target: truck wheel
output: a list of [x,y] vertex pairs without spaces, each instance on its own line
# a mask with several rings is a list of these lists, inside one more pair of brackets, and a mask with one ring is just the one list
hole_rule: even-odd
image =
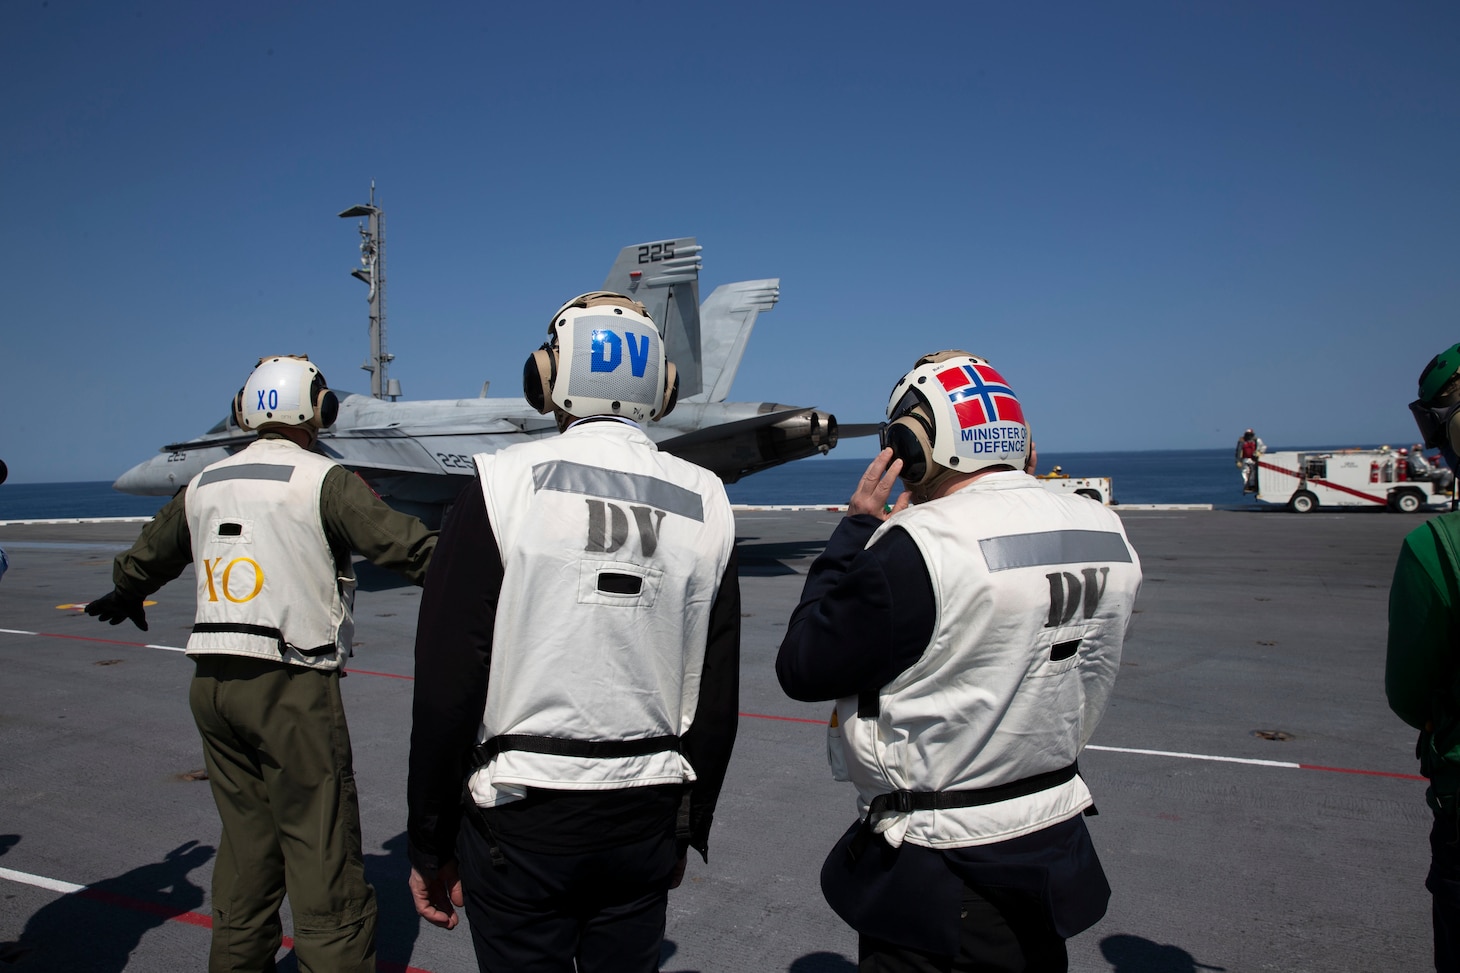
[[1103,501],[1098,491],[1093,489],[1080,489],[1075,491],[1076,495],[1090,499],[1099,503]]
[[1290,498],[1289,506],[1292,511],[1299,513],[1309,513],[1316,509],[1319,504],[1316,496],[1307,490],[1299,490]]
[[1391,502],[1394,510],[1404,513],[1414,513],[1420,510],[1422,503],[1421,495],[1411,490],[1405,490],[1395,494]]

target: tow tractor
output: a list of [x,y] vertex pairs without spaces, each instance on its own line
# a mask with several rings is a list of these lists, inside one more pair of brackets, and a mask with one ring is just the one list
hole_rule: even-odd
[[1343,507],[1380,505],[1399,512],[1411,513],[1451,502],[1451,492],[1428,480],[1408,480],[1404,459],[1390,450],[1347,449],[1324,451],[1280,451],[1262,453],[1258,459],[1258,500],[1271,503],[1284,503],[1294,512],[1309,513],[1321,506]]
[[1057,493],[1070,493],[1090,499],[1105,505],[1117,504],[1113,497],[1112,481],[1110,477],[1071,477],[1064,473],[1060,467],[1056,465],[1050,473],[1040,475],[1035,478],[1047,489]]

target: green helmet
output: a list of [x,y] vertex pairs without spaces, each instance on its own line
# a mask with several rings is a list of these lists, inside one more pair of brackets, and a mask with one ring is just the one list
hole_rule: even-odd
[[1418,399],[1420,403],[1429,404],[1440,391],[1460,370],[1460,342],[1437,354],[1425,367],[1419,376],[1418,391]]

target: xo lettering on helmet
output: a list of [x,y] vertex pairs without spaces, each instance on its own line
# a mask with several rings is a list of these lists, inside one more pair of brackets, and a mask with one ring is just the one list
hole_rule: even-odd
[[[213,559],[204,559],[203,563],[210,602],[218,602],[220,591],[223,599],[238,604],[248,602],[260,594],[264,585],[265,575],[259,564],[250,557],[235,557],[224,564],[223,557]],[[240,596],[235,592],[248,585],[249,581],[243,581],[246,571],[251,579],[253,588]],[[236,569],[240,573],[235,577]]]
[[649,336],[627,332],[621,335],[614,331],[606,329],[594,329],[591,336],[591,351],[590,368],[592,372],[614,372],[622,365],[626,345],[631,373],[637,378],[643,378],[648,365],[651,342]]
[[255,411],[278,410],[279,394],[277,389],[272,388],[267,390],[261,389],[257,390],[257,402]]

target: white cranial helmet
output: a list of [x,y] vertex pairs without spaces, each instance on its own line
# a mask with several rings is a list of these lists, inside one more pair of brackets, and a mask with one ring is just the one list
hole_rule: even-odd
[[332,425],[338,413],[338,398],[328,388],[322,373],[304,356],[273,356],[260,359],[258,364],[234,400],[234,418],[243,429],[260,430],[272,426],[296,426],[317,430]]
[[889,397],[882,440],[903,462],[902,479],[911,490],[930,483],[944,472],[965,474],[997,465],[1024,470],[1029,446],[1029,433],[1020,404],[1011,387],[985,359],[959,350],[926,355],[896,384]]
[[641,423],[662,418],[671,411],[677,398],[678,382],[675,366],[667,361],[661,336],[641,303],[613,292],[592,292],[573,299],[557,311],[550,324],[548,341],[528,359],[524,372],[524,394],[530,404],[541,412],[557,411],[575,417],[615,414]]

